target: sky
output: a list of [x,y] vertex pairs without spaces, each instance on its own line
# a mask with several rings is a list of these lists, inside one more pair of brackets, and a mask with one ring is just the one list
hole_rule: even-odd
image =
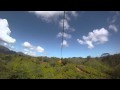
[[[25,54],[33,56],[40,56],[57,57],[61,57],[61,46],[63,46],[63,55],[62,55],[64,58],[69,57],[85,57],[89,56],[96,57],[100,56],[103,53],[109,53],[111,54],[120,53],[120,47],[119,49],[120,43],[120,32],[119,27],[120,29],[120,12],[118,11],[65,11],[65,19],[63,19],[63,17],[64,11],[0,11],[0,45],[7,47],[11,50],[13,50],[17,52],[22,52]],[[62,34],[63,26],[63,20],[64,22],[65,32]],[[64,38],[62,43],[62,36],[63,35]]]

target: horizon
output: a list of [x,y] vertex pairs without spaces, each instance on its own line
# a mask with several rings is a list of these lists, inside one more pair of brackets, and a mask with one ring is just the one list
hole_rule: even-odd
[[119,38],[120,40],[120,34],[119,30],[120,24],[119,19],[120,21],[120,12],[118,11],[66,11],[66,17],[64,21],[65,32],[63,36],[64,38],[63,43],[62,43],[61,42],[62,35],[63,15],[63,11],[0,11],[0,45],[4,46],[10,49],[11,50],[18,52],[22,52],[25,54],[37,57],[42,56],[52,57],[56,57],[61,58],[61,44],[64,46],[63,51],[63,58],[76,57],[80,57],[85,58],[88,56],[95,57],[99,57],[104,53],[108,53],[111,55],[118,53],[120,53],[120,43]]
[[[49,56],[33,56],[29,55],[27,56],[38,58],[38,57],[42,57],[53,58],[57,58],[61,59],[61,58],[62,57]],[[84,57],[78,56],[80,57],[66,57],[62,58],[62,59],[69,58],[83,58],[84,59],[88,57],[88,56]],[[28,55],[21,52],[17,52],[13,50],[11,50],[8,48],[2,45],[0,45],[1,46],[2,46],[10,50],[11,51],[13,51],[17,53],[17,54],[20,53],[25,54],[23,55]],[[100,58],[103,54],[107,54],[106,53],[103,53],[101,55],[94,57],[90,56],[92,58]],[[115,53],[113,54],[107,53],[108,54],[111,55],[120,54],[120,53]]]

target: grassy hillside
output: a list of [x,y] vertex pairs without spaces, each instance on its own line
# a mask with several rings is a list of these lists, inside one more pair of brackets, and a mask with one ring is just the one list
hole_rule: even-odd
[[[67,58],[62,60],[62,63],[59,62],[59,58],[51,57],[53,58],[41,57],[32,57],[23,55],[13,54],[12,55],[0,54],[0,79],[110,79],[108,78],[113,79],[113,78],[118,79],[120,78],[120,62],[118,57],[120,57],[120,55],[113,55],[108,58],[105,57],[101,59],[101,58],[96,59],[96,58],[85,59],[81,58]],[[110,58],[114,58],[113,60]],[[113,61],[113,65],[112,63]]]

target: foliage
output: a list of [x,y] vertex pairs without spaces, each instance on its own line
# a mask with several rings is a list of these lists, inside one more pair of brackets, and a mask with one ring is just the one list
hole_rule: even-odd
[[46,57],[32,57],[23,55],[15,54],[0,54],[0,79],[109,79],[107,78],[114,79],[120,79],[120,74],[119,69],[120,71],[120,54],[111,55],[102,57],[102,58],[97,57],[97,58],[88,57],[88,58],[75,57],[71,58],[66,58],[62,59],[62,63],[58,63],[60,59],[55,57],[50,57],[52,58]]

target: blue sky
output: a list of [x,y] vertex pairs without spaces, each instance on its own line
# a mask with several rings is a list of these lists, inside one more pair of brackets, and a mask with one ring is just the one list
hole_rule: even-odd
[[60,57],[61,55],[61,45],[63,45],[64,46],[63,51],[63,57],[85,57],[89,55],[93,57],[99,56],[103,53],[108,53],[112,54],[116,53],[120,53],[120,40],[119,42],[120,36],[120,30],[119,32],[120,24],[120,12],[116,11],[66,11],[66,19],[64,20],[65,24],[65,27],[64,40],[62,44],[61,41],[62,31],[63,11],[29,11],[31,12],[25,11],[0,11],[0,44],[18,52],[22,52],[29,55],[38,56]]

